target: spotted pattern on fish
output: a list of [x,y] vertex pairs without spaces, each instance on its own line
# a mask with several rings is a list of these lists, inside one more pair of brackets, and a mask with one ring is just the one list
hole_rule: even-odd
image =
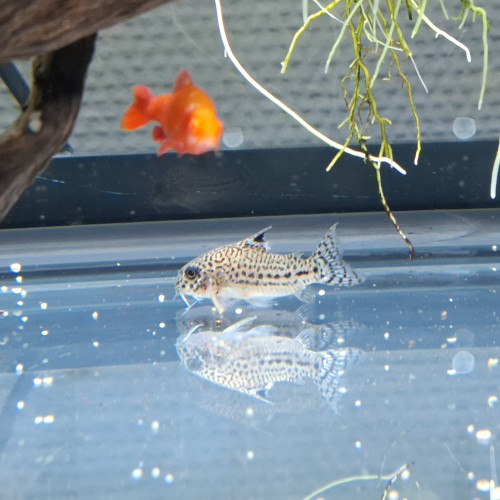
[[265,297],[272,298],[294,294],[299,297],[307,286],[314,283],[323,283],[329,285],[349,286],[359,284],[362,280],[343,259],[337,244],[334,225],[328,231],[310,257],[298,253],[286,254],[276,254],[269,251],[268,243],[263,239],[270,226],[239,242],[210,251],[191,261],[179,271],[175,284],[176,292],[184,298],[188,296],[198,299],[210,297],[219,312],[223,312],[226,298],[251,299],[255,297]]

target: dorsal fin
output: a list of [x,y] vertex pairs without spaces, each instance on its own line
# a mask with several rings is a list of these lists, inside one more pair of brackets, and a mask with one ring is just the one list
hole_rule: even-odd
[[174,92],[188,86],[193,85],[193,83],[190,75],[187,69],[183,68],[179,72],[176,78],[174,86]]
[[269,251],[269,244],[264,238],[266,232],[270,230],[273,226],[269,226],[256,233],[244,239],[237,243],[238,246],[243,247],[251,247],[255,248],[264,249],[265,251]]

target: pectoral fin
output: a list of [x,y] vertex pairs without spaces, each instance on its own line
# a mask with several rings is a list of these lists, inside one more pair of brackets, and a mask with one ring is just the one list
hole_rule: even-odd
[[167,136],[164,130],[161,126],[155,126],[152,131],[152,139],[156,142],[163,142],[167,140]]
[[255,296],[253,297],[245,298],[246,301],[253,306],[257,308],[266,308],[271,306],[273,301],[273,299],[269,297],[259,296]]
[[170,150],[173,146],[171,141],[170,140],[166,140],[160,144],[160,146],[157,152],[157,155],[158,157],[164,154]]
[[312,304],[315,302],[317,294],[314,288],[307,286],[295,294],[298,299],[308,304]]
[[210,297],[219,314],[222,315],[229,305],[229,304],[234,298],[231,293],[226,290],[228,289],[219,289],[212,287],[213,292]]

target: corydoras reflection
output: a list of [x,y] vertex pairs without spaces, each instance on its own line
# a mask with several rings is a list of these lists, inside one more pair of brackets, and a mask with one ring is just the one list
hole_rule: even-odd
[[257,308],[250,305],[230,308],[226,311],[223,316],[219,315],[214,307],[209,305],[200,305],[187,310],[179,311],[176,318],[176,324],[181,334],[186,335],[193,327],[198,327],[198,332],[206,331],[221,332],[233,324],[245,318],[255,317],[253,325],[268,325],[274,328],[273,335],[295,338],[300,334],[302,344],[308,349],[317,351],[349,345],[355,333],[365,331],[367,327],[352,319],[345,319],[327,322],[317,317],[315,305],[310,304],[304,304],[295,310],[268,308]]
[[317,335],[309,328],[305,328],[296,336],[283,335],[275,325],[259,323],[257,316],[248,316],[220,330],[209,329],[201,323],[180,335],[176,343],[177,351],[183,365],[191,372],[216,384],[265,401],[272,402],[272,396],[267,394],[277,382],[300,382],[311,380],[319,390],[324,400],[336,411],[341,392],[340,387],[346,370],[358,360],[363,352],[359,348],[341,347],[320,350],[310,349],[311,342],[316,342]]

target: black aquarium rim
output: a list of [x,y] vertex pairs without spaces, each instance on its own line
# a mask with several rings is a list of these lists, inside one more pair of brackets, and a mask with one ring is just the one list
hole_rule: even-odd
[[[78,157],[67,156],[54,158],[48,168],[24,194],[2,224],[2,228],[17,228],[220,218],[382,211],[373,169],[362,160],[344,155],[331,172],[324,172],[334,153],[333,148],[300,148],[224,151],[197,156],[168,154],[158,158],[152,154]],[[413,165],[414,144],[400,144],[394,146],[394,157],[408,171],[405,176],[386,166],[382,166],[382,178],[388,203],[394,211],[485,208],[500,207],[500,201],[490,199],[490,186],[493,163],[498,145],[498,140],[424,144],[419,165]]]

